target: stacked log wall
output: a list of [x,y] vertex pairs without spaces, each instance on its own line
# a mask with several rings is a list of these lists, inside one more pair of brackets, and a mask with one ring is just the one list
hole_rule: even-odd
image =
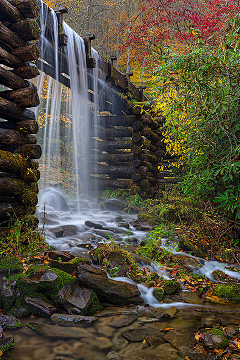
[[41,155],[41,148],[37,143],[35,135],[38,130],[38,124],[33,111],[26,108],[33,107],[39,105],[39,100],[36,87],[28,81],[39,74],[38,70],[35,65],[28,63],[39,58],[39,49],[34,42],[40,37],[40,29],[37,22],[34,18],[40,15],[40,10],[36,0],[0,0],[0,84],[10,89],[0,91],[0,226],[7,226],[13,218],[35,213],[38,200],[37,196],[38,192],[38,181],[40,177],[37,160]]

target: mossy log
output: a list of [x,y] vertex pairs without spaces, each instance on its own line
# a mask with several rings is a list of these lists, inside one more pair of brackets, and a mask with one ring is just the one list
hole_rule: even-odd
[[28,120],[35,120],[35,115],[33,111],[29,110],[24,110],[23,108],[16,104],[8,100],[4,99],[0,97],[0,117],[1,117],[12,122],[18,122]]
[[19,10],[19,11],[24,17],[29,18],[34,18],[40,15],[40,9],[38,4],[36,0],[10,0],[9,2]]
[[153,163],[154,164],[155,164],[159,161],[158,157],[149,153],[148,156],[149,162]]
[[23,134],[36,134],[38,131],[38,125],[37,121],[33,120],[26,120],[15,123],[15,124],[7,121],[3,122],[0,122],[0,128],[9,129],[15,130]]
[[4,85],[9,88],[14,89],[24,88],[29,86],[29,82],[21,78],[20,76],[16,75],[10,71],[5,69],[2,67],[0,67],[0,84]]
[[[20,38],[13,32],[0,22],[0,41],[8,51],[20,47],[25,47],[26,45],[25,41],[24,41]],[[27,62],[27,59],[26,60]]]
[[141,135],[138,133],[134,133],[132,137],[132,143],[134,144],[141,145],[143,143],[143,139]]
[[93,149],[97,149],[102,151],[113,152],[116,150],[121,149],[131,149],[131,141],[123,141],[119,140],[117,141],[97,141],[93,141],[92,146]]
[[14,130],[5,129],[1,129],[0,127],[0,148],[4,148],[8,146],[13,147],[17,147],[21,146],[26,143],[26,136]]
[[17,8],[12,5],[11,3],[6,0],[0,0],[0,20],[7,20],[14,23],[23,20],[24,18]]
[[37,144],[37,139],[35,135],[29,134],[30,135],[26,135],[26,143],[29,144]]
[[124,164],[125,162],[130,163],[133,159],[133,154],[131,153],[127,153],[123,154],[93,154],[91,158],[92,161],[97,162],[106,162],[110,165],[115,165]]
[[0,221],[9,220],[16,216],[22,216],[26,214],[27,212],[24,206],[18,203],[1,203],[0,210]]
[[[133,183],[134,182],[130,179],[118,180],[104,179],[98,178],[97,181],[97,189],[99,190],[103,190],[107,188],[116,188],[129,189],[132,187]],[[95,179],[90,177],[90,186],[91,184],[92,183],[94,187],[95,181]]]
[[138,155],[142,153],[142,148],[138,146],[134,145],[133,144],[132,151],[134,156],[140,156]]
[[31,192],[37,194],[38,192],[38,187],[37,182],[26,183],[26,182],[21,179],[16,178],[12,178],[8,177],[10,178],[0,178],[0,195],[10,195],[14,196],[19,195],[20,197],[23,193],[27,192]]
[[159,139],[157,134],[152,131],[150,127],[144,127],[141,132],[141,134],[147,138],[148,139],[154,141],[158,141],[158,139]]
[[132,179],[134,182],[138,182],[142,180],[142,176],[138,173],[136,173],[132,175]]
[[137,117],[134,115],[122,116],[124,115],[118,116],[111,115],[109,116],[101,116],[97,117],[97,121],[99,125],[103,127],[116,126],[132,126],[132,122],[133,124],[135,120],[136,122]]
[[40,54],[40,50],[38,46],[35,44],[32,44],[28,45],[24,45],[13,50],[12,53],[14,55],[20,59],[21,60],[26,61],[30,61],[37,60]]
[[142,163],[142,161],[138,159],[134,159],[131,163],[131,164],[134,168],[138,168]]
[[162,159],[163,158],[165,154],[165,150],[162,150],[158,149],[154,154],[158,159]]
[[39,75],[40,74],[38,68],[34,65],[28,65],[26,66],[22,66],[16,69],[11,71],[13,73],[16,75],[17,75],[24,79],[31,79]]
[[122,178],[127,179],[132,177],[133,173],[137,172],[136,171],[133,167],[129,166],[113,166],[105,165],[107,166],[101,165],[97,165],[91,169],[92,174],[106,174],[112,179]]
[[41,146],[37,144],[26,144],[21,147],[20,154],[24,157],[26,157],[30,159],[39,159],[41,157],[42,153]]
[[19,177],[27,182],[33,182],[39,180],[40,176],[40,173],[38,169],[38,164],[37,162],[32,160],[30,161],[19,156],[15,154],[13,155],[11,152],[5,151],[0,150],[0,172],[3,172],[13,174],[17,174]]
[[144,114],[143,116],[142,114],[140,118],[141,120],[144,124],[151,124],[152,123],[152,119],[151,115]]
[[36,87],[32,85],[28,87],[15,90],[0,91],[0,98],[2,98],[6,100],[9,100],[14,103],[22,107],[34,107],[38,106],[40,102]]
[[132,125],[133,130],[136,131],[140,131],[143,127],[143,123],[141,121],[137,120],[138,121],[134,121]]
[[118,129],[114,128],[104,128],[99,126],[98,125],[97,130],[98,137],[107,140],[114,140],[115,138],[124,137],[131,137],[132,135],[132,128],[122,128]]
[[145,162],[144,165],[149,169],[147,170],[153,173],[153,174],[157,174],[159,171],[156,165],[155,167],[152,163],[148,162]]
[[33,19],[26,19],[28,20],[23,20],[8,26],[8,28],[12,31],[18,36],[25,41],[28,41],[35,40],[39,39],[41,32],[41,30],[37,22]]
[[152,142],[152,145],[155,146],[160,149],[165,149],[166,147],[165,143],[160,139],[157,141]]
[[0,63],[7,66],[14,68],[18,68],[19,67],[24,66],[24,62],[4,49],[1,46],[0,48]]

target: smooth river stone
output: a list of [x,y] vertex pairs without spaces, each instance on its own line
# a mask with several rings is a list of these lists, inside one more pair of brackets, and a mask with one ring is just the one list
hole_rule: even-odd
[[138,315],[128,315],[128,316],[118,320],[110,322],[109,324],[108,322],[108,325],[115,328],[119,328],[127,326],[133,323],[138,317]]
[[66,331],[66,327],[62,326],[52,325],[47,325],[36,323],[29,323],[26,325],[30,328],[47,337],[58,338],[78,338],[76,339],[82,338],[91,337],[91,333],[87,330],[86,330],[81,327],[76,327],[68,326],[67,330]]
[[68,325],[74,323],[84,323],[91,324],[97,320],[97,317],[91,316],[74,315],[62,314],[54,314],[51,316],[51,320],[55,323],[63,324]]
[[[163,338],[163,334],[157,330],[153,328],[147,327],[140,327],[142,328],[138,328],[134,329],[125,331],[122,333],[122,336],[131,342],[141,342],[147,337],[154,337]],[[164,343],[164,341],[162,338],[162,343]]]

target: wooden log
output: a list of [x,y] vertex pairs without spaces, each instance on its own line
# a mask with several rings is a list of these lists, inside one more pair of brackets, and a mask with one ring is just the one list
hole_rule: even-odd
[[131,153],[127,153],[123,154],[93,154],[91,158],[92,161],[99,162],[106,162],[110,165],[115,165],[124,164],[124,162],[130,163],[133,159],[133,154]]
[[138,182],[142,180],[142,176],[138,173],[136,173],[132,175],[132,178],[133,182]]
[[137,144],[139,147],[143,142],[144,141],[142,136],[138,133],[133,133],[132,138],[132,142],[133,144]]
[[40,9],[38,4],[36,0],[10,0],[9,2],[19,10],[19,11],[24,17],[29,18],[34,18],[40,15]]
[[26,214],[27,214],[27,209],[22,205],[18,203],[1,203],[0,210],[0,220],[3,221],[7,220],[11,220],[16,217],[22,216]]
[[21,156],[26,157],[30,159],[39,159],[41,157],[42,153],[41,146],[37,144],[27,144],[22,146],[20,152]]
[[26,136],[26,143],[29,144],[37,144],[37,140],[36,136],[35,136],[31,134],[27,135]]
[[27,87],[29,86],[29,82],[23,79],[17,75],[13,74],[11,71],[7,70],[2,67],[0,67],[0,84],[1,84],[12,89],[17,89]]
[[4,148],[7,146],[14,147],[18,148],[17,147],[21,146],[26,143],[26,137],[22,134],[14,130],[4,129],[0,129],[0,148]]
[[149,162],[145,162],[144,165],[147,166],[149,172],[154,173],[152,174],[157,174],[159,171],[159,169],[151,163]]
[[144,114],[143,116],[142,114],[140,118],[143,123],[146,124],[150,125],[152,123],[152,119],[151,115]]
[[14,49],[18,47],[25,47],[26,45],[26,43],[13,32],[0,22],[0,41],[2,45],[3,43],[5,48],[7,44],[8,49],[7,49],[8,51]]
[[154,141],[158,141],[159,138],[157,134],[152,131],[150,127],[144,127],[141,132],[141,134],[147,138],[148,139]]
[[16,75],[17,75],[24,79],[31,79],[39,75],[40,74],[39,71],[35,65],[29,65],[27,66],[23,66],[11,71],[13,73]]
[[149,161],[150,162],[154,164],[155,164],[159,161],[158,157],[149,153],[148,157]]
[[40,178],[40,172],[39,170],[35,170],[28,168],[23,171],[22,170],[19,177],[27,183],[37,182]]
[[92,145],[92,149],[97,149],[103,151],[111,152],[117,149],[131,149],[131,141],[122,141],[118,140],[120,141],[94,141]]
[[17,8],[12,5],[9,1],[5,0],[0,0],[0,20],[9,21],[13,23],[18,22],[22,20],[24,20],[24,18]]
[[23,120],[25,121],[16,122],[15,124],[10,122],[0,122],[0,128],[6,129],[10,129],[15,130],[23,134],[36,134],[38,131],[38,125],[37,121],[33,120]]
[[0,97],[0,117],[1,117],[12,122],[16,122],[28,120],[35,120],[35,115],[33,111],[29,110],[25,110],[18,105],[8,100],[6,100]]
[[134,131],[140,131],[143,127],[143,123],[141,121],[137,120],[138,121],[134,121],[132,124],[132,127]]
[[18,47],[12,51],[12,54],[19,58],[21,60],[26,61],[30,61],[37,60],[40,54],[40,50],[38,46],[35,44],[25,45],[25,44],[20,47]]
[[105,128],[98,126],[97,129],[97,133],[98,137],[107,140],[114,140],[115,138],[122,137],[131,137],[132,135],[132,128],[122,128],[118,129],[114,128]]
[[24,88],[22,88],[15,90],[0,91],[0,97],[6,100],[9,100],[14,103],[22,107],[34,107],[38,106],[40,102],[36,87],[32,85],[31,86]]
[[92,174],[106,174],[112,179],[122,178],[125,179],[131,178],[134,173],[136,172],[135,168],[134,168],[130,166],[113,166],[105,165],[107,166],[101,165],[97,165],[99,166],[92,167],[92,169],[90,170]]
[[23,66],[24,64],[24,62],[19,59],[15,56],[10,53],[1,47],[0,48],[0,63],[7,66],[12,67],[14,68]]
[[138,146],[134,145],[132,147],[132,151],[134,156],[139,156],[142,152],[142,148]]
[[97,123],[101,126],[109,128],[111,126],[132,126],[131,124],[135,122],[137,118],[135,115],[122,116],[124,115],[116,116],[110,115],[112,116],[101,116],[97,117]]
[[161,140],[159,139],[158,141],[152,142],[152,145],[157,147],[161,149],[166,147],[165,143]]
[[3,172],[11,174],[15,174],[19,177],[27,182],[33,182],[39,180],[40,176],[40,173],[38,169],[38,163],[33,161],[34,160],[28,160],[18,156],[12,154],[11,152],[5,151],[0,150],[0,172]]
[[[23,20],[8,26],[8,28],[12,31],[19,37],[25,41],[28,41],[35,40],[39,39],[41,32],[41,30],[37,22],[33,19],[26,19],[28,20]],[[2,0],[0,0],[0,1],[4,1]]]
[[37,194],[38,192],[38,187],[36,182],[28,183],[20,179],[16,178],[15,179],[11,178],[0,178],[0,195],[14,195],[12,196],[18,195],[22,196],[21,195],[26,192],[29,192]]
[[[97,189],[99,190],[103,190],[107,188],[118,188],[129,189],[132,187],[133,183],[133,182],[131,179],[119,180],[103,179],[99,178],[97,180]],[[90,180],[93,184],[94,186],[94,179],[93,177],[91,181],[91,177],[90,176]]]
[[142,161],[138,159],[134,159],[131,163],[131,164],[134,168],[138,168],[142,163]]

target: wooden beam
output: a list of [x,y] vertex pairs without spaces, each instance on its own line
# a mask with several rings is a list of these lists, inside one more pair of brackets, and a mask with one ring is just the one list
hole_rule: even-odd
[[4,65],[6,65],[13,68],[17,68],[23,66],[24,66],[24,62],[18,58],[1,47],[0,48],[0,63]]
[[33,111],[29,110],[24,110],[23,108],[16,104],[8,100],[4,99],[0,97],[0,117],[1,117],[12,122],[16,122],[26,120],[35,120],[35,115]]
[[34,86],[29,86],[31,87],[22,88],[15,90],[0,91],[0,97],[1,97],[6,100],[9,100],[18,105],[22,107],[35,107],[39,105],[40,101],[39,102],[39,97],[37,92],[37,88]]
[[17,8],[12,5],[9,1],[5,0],[0,0],[0,19],[3,20],[7,20],[14,23],[17,22],[18,22],[24,19],[22,15],[18,10]]
[[35,0],[9,0],[10,3],[17,8],[22,15],[26,18],[35,18],[40,15],[40,9],[37,1]]
[[22,20],[7,27],[12,31],[18,36],[25,41],[30,41],[39,39],[41,32],[41,30],[38,23],[33,19],[29,19],[25,20]]

